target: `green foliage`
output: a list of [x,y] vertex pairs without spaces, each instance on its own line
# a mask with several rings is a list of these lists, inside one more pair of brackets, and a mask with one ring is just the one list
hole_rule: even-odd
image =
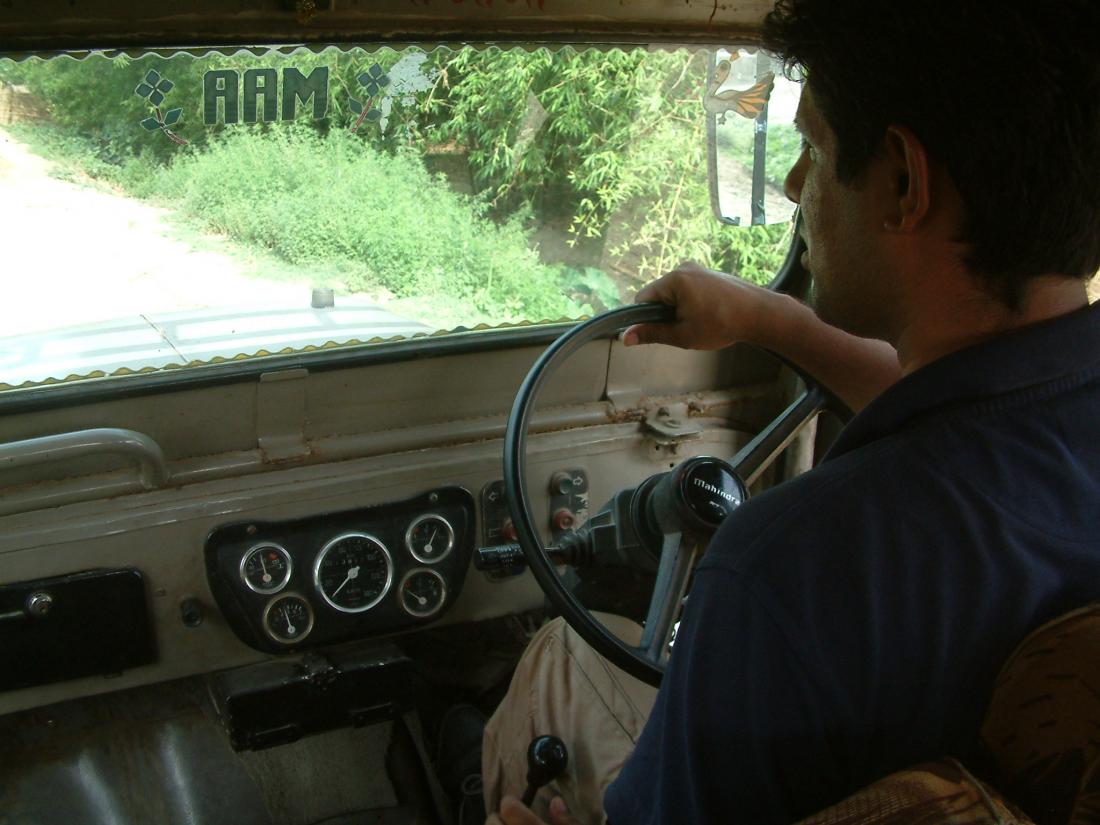
[[[402,55],[391,48],[371,53],[359,48],[343,51],[333,48],[317,53],[303,49],[289,52],[263,50],[260,61],[251,50],[229,55],[213,53],[198,58],[184,52],[169,56],[151,54],[137,58],[91,55],[81,61],[66,57],[45,60],[36,57],[19,63],[0,60],[0,81],[25,85],[47,104],[53,121],[59,127],[88,140],[103,163],[118,165],[137,155],[153,163],[167,163],[178,147],[158,132],[147,131],[139,125],[153,113],[150,101],[134,93],[151,69],[174,84],[161,107],[163,112],[181,109],[172,129],[196,149],[227,131],[262,132],[292,126],[312,128],[322,133],[334,128],[348,128],[356,118],[349,101],[365,97],[355,77],[376,62],[387,71]],[[240,72],[259,66],[281,70],[292,66],[305,74],[322,65],[330,69],[330,95],[326,119],[314,122],[308,107],[298,107],[295,123],[204,125],[202,112],[203,78],[207,71],[232,68]],[[381,135],[377,128],[363,131],[361,137],[377,145],[393,148],[398,142]]]
[[148,67],[165,63],[163,58],[151,57],[137,61],[124,57],[112,59],[94,53],[83,60],[61,57],[48,60],[34,58],[4,67],[3,78],[6,82],[23,84],[46,103],[54,123],[73,134],[93,141],[100,146],[101,161],[117,164],[122,154],[131,152],[131,135],[133,128],[148,112],[148,104],[134,95],[134,90]]
[[481,203],[452,192],[445,183],[428,175],[417,157],[404,153],[391,156],[366,147],[352,134],[334,131],[324,137],[302,128],[276,130],[267,134],[227,133],[201,151],[179,156],[157,179],[158,196],[202,221],[206,228],[262,247],[295,264],[338,263],[346,273],[347,286],[355,292],[381,287],[400,298],[435,295],[466,305],[476,316],[505,320],[557,318],[585,310],[562,296],[556,272],[541,264],[516,221],[498,225],[487,218]]
[[[793,124],[770,122],[768,126],[765,159],[765,179],[774,187],[782,189],[788,172],[797,160],[801,151],[801,137]],[[754,130],[752,121],[728,115],[725,124],[718,128],[718,143],[720,152],[729,153],[751,168],[753,155]]]
[[591,306],[597,313],[623,304],[619,288],[613,279],[601,270],[593,267],[576,268],[563,265],[558,268],[561,290],[573,300],[581,304]]
[[777,188],[782,188],[787,175],[797,160],[802,150],[802,141],[801,136],[793,124],[783,123],[773,123],[769,126],[765,166],[766,176]]
[[630,233],[614,242],[612,254],[619,259],[617,268],[635,273],[636,280],[647,280],[688,258],[718,269],[735,270],[754,281],[767,282],[775,271],[760,268],[781,259],[786,250],[774,248],[784,234],[783,228],[751,232],[722,226],[712,216],[706,173],[705,123],[699,98],[705,81],[706,56],[701,52],[598,51],[566,49],[461,51],[442,65],[448,84],[427,107],[438,119],[433,133],[437,140],[454,140],[467,147],[476,181],[486,189],[499,213],[528,203],[540,221],[569,215],[576,236],[606,236],[613,219],[626,220]]
[[755,283],[766,285],[774,278],[787,254],[793,239],[793,224],[771,224],[736,228],[735,232],[731,233],[736,242],[730,246],[733,256],[733,264],[730,271],[738,273],[742,277]]

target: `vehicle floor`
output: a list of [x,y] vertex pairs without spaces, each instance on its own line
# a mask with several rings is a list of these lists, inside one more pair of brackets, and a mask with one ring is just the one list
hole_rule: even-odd
[[439,787],[434,762],[438,722],[450,705],[473,701],[490,712],[537,620],[506,619],[409,636],[402,645],[419,667],[413,709],[384,722],[307,736],[295,742],[257,751],[235,751],[218,715],[207,677],[196,677],[65,702],[0,717],[0,825],[315,825],[438,825],[452,825],[454,806]]
[[0,741],[5,742],[0,765],[0,823],[47,825],[62,823],[198,825],[265,825],[334,822],[416,823],[414,811],[401,803],[385,764],[396,724],[388,721],[363,728],[336,730],[263,751],[234,752],[225,733],[202,699],[203,684],[196,679],[82,700],[10,716],[0,723]]

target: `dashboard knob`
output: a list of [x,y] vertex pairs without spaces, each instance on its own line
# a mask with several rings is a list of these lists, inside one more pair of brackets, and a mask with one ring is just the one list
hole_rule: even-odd
[[552,519],[554,527],[559,530],[570,530],[576,525],[576,516],[572,511],[566,508],[560,508],[554,512]]
[[26,609],[29,614],[35,617],[40,618],[45,617],[50,611],[53,605],[53,598],[50,593],[43,591],[38,591],[33,593],[27,598],[26,605]]
[[550,483],[550,491],[551,495],[567,495],[573,492],[574,486],[573,477],[571,473],[559,471],[552,475]]

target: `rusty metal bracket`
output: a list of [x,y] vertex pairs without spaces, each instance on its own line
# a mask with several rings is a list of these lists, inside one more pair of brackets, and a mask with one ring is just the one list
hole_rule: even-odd
[[644,425],[653,440],[660,444],[675,444],[699,438],[702,431],[701,425],[689,418],[690,409],[688,404],[671,404],[660,406],[645,417]]

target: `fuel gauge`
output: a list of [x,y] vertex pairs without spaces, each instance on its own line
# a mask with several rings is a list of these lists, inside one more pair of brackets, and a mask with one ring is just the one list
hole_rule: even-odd
[[243,557],[240,564],[240,575],[245,584],[256,593],[265,594],[273,594],[283,589],[289,580],[292,566],[291,558],[285,548],[275,543],[264,543],[252,547]]
[[412,570],[403,578],[399,588],[401,603],[406,612],[415,617],[422,618],[432,615],[441,609],[446,598],[446,585],[442,576],[434,570],[421,568]]
[[263,613],[263,626],[268,635],[277,642],[284,644],[293,644],[305,638],[312,630],[314,619],[313,611],[308,601],[298,594],[288,593],[277,597],[269,602]]

